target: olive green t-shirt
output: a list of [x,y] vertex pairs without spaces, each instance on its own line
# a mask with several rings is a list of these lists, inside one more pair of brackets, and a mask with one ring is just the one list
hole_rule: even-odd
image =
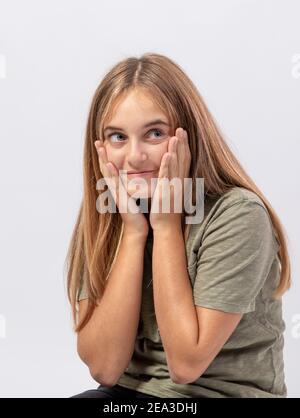
[[[145,247],[142,304],[139,326],[133,355],[128,367],[118,381],[118,385],[162,398],[173,398],[266,397],[287,397],[285,381],[283,355],[285,323],[282,316],[282,302],[271,297],[280,280],[280,264],[277,253],[279,246],[268,212],[260,198],[255,193],[240,187],[235,187],[219,198],[206,197],[204,203],[204,218],[199,224],[192,224],[186,247],[188,264],[187,269],[193,293],[193,299],[195,305],[227,312],[236,312],[243,313],[242,319],[219,353],[201,376],[190,384],[176,384],[170,379],[164,350],[157,325],[154,307],[152,279],[152,258],[153,234],[149,233]],[[83,286],[78,300],[87,297]]]

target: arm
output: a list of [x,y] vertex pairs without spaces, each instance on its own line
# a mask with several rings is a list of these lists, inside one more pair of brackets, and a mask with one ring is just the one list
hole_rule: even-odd
[[[113,386],[127,367],[131,359],[133,353],[139,320],[141,304],[144,250],[146,238],[124,231],[117,258],[110,274],[106,287],[100,303],[95,309],[87,325],[78,333],[77,348],[80,358],[87,364],[94,379],[103,385]],[[80,305],[87,301],[83,300]]]
[[[154,299],[155,311],[159,329],[166,356],[171,379],[176,383],[186,384],[195,380],[203,373],[218,353],[238,324],[242,316],[238,313],[226,313],[211,309],[207,309],[194,305],[192,289],[187,270],[186,256],[183,235],[179,228],[172,228],[163,230],[154,230],[154,240],[152,260]],[[164,263],[161,262],[161,253],[164,257]]]

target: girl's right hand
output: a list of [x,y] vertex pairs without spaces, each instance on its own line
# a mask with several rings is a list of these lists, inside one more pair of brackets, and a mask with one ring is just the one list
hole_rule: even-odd
[[[98,140],[94,142],[98,155],[99,164],[101,172],[104,178],[110,178],[110,183],[106,182],[110,190],[113,197],[116,197],[115,202],[118,207],[121,216],[124,224],[124,231],[147,237],[149,229],[149,225],[147,220],[143,213],[139,211],[139,208],[136,204],[134,199],[130,197],[119,175],[118,170],[112,162],[108,160],[105,148],[102,141]],[[123,195],[126,199],[122,200]],[[133,211],[138,211],[137,213],[133,213]],[[121,193],[120,192],[120,187],[122,188]]]

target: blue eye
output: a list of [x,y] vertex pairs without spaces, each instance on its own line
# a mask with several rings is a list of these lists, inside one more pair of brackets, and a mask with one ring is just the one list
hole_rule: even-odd
[[[113,135],[123,135],[120,133],[115,132],[111,134],[107,137],[111,138]],[[117,141],[112,141],[115,142],[119,142]]]
[[[159,129],[153,129],[151,130],[147,133],[154,132],[159,132],[160,136],[161,135],[164,133]],[[123,134],[119,132],[114,132],[109,135],[107,136],[110,138],[114,135],[119,135],[123,136]],[[111,141],[114,142],[123,142],[121,141],[115,140],[117,141]],[[159,137],[155,136],[157,137],[155,138],[161,138]]]
[[162,131],[161,131],[158,129],[154,129],[148,132],[160,132],[158,133],[163,134]]

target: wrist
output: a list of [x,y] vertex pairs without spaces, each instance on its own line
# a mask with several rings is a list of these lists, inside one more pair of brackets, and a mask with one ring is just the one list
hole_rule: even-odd
[[142,241],[146,241],[147,239],[147,235],[149,234],[142,233],[138,231],[129,229],[129,228],[124,227],[123,234],[123,236],[125,236],[135,240]]
[[153,228],[153,235],[157,235],[155,236],[162,235],[171,235],[175,233],[182,233],[182,229],[180,224],[170,224],[168,225],[164,225],[158,226]]

